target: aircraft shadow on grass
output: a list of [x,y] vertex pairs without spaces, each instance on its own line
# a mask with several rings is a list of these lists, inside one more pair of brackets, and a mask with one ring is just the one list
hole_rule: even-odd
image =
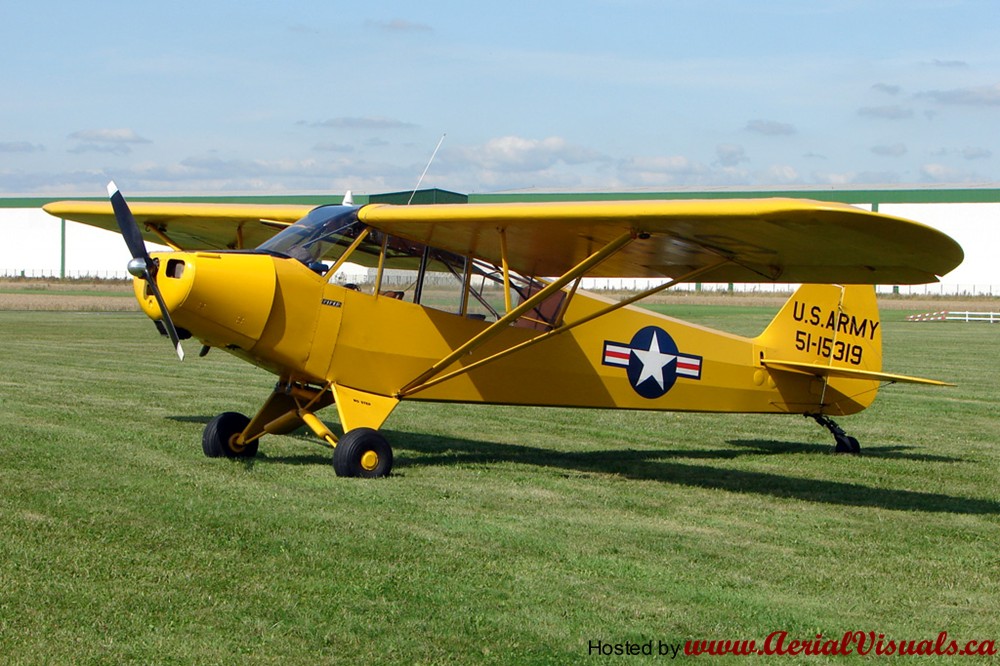
[[[626,478],[831,504],[908,511],[978,515],[1000,515],[1000,502],[917,491],[873,487],[857,483],[806,478],[763,472],[719,468],[674,460],[726,460],[749,456],[764,456],[790,454],[829,454],[833,448],[827,445],[769,440],[731,440],[727,443],[736,448],[697,450],[660,449],[646,450],[616,448],[599,451],[558,451],[541,447],[442,437],[417,433],[384,430],[385,435],[396,444],[397,476],[408,468],[427,466],[483,465],[513,462],[585,473],[616,474]],[[906,452],[909,446],[867,446],[863,456],[931,462],[962,462],[956,458]],[[262,450],[251,464],[330,465],[330,455],[325,453],[285,456],[270,455]],[[175,421],[207,423],[209,416],[168,417]],[[307,435],[291,435],[315,442]]]
[[[821,454],[830,453],[832,449],[831,445],[756,439],[754,440],[730,440],[726,443],[735,446],[758,450],[747,453],[751,455],[758,454],[785,454],[798,453]],[[862,455],[867,458],[901,459],[925,462],[936,462],[951,463],[964,462],[962,458],[931,454],[913,453],[909,451],[914,447],[903,445],[886,446],[866,445]],[[731,457],[747,454],[737,453]]]

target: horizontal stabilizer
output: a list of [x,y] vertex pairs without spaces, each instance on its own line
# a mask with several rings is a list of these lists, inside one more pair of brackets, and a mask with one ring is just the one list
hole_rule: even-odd
[[937,380],[889,373],[868,371],[848,368],[793,361],[769,360],[764,359],[762,363],[766,368],[810,374],[820,377],[831,377],[880,381],[896,383],[897,382],[941,386],[956,386],[954,384]]

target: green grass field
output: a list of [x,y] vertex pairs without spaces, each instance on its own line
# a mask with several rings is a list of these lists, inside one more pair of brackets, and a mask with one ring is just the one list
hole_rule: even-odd
[[[0,312],[0,658],[5,663],[282,663],[514,664],[632,663],[643,658],[590,656],[590,642],[682,642],[688,639],[758,639],[780,629],[797,639],[839,638],[847,631],[871,631],[902,640],[935,639],[942,630],[961,641],[1000,639],[1000,501],[996,403],[1000,389],[996,345],[1000,329],[988,325],[884,323],[887,370],[954,380],[958,388],[890,387],[869,411],[840,421],[866,450],[861,457],[832,455],[832,437],[806,418],[534,409],[403,403],[385,427],[397,457],[394,476],[378,481],[336,478],[327,451],[307,436],[267,437],[253,462],[206,459],[199,448],[203,424],[220,411],[255,412],[275,379],[218,351],[178,364],[149,321],[137,313]],[[771,318],[773,308],[690,306],[666,308],[674,314],[738,333],[755,334]],[[826,656],[780,662],[828,664]]]

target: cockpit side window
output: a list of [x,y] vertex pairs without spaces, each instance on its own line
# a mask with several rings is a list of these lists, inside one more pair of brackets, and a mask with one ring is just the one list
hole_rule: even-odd
[[[493,264],[395,236],[386,236],[378,230],[368,228],[368,232],[345,261],[370,270],[377,268],[384,247],[385,255],[381,283],[377,285],[380,293],[468,317],[491,320],[499,319],[505,311],[503,272]],[[366,225],[358,220],[359,207],[331,205],[319,207],[257,248],[261,252],[295,259],[320,272],[328,270],[321,262],[336,262],[365,233]],[[554,326],[565,294],[560,292],[520,318],[515,325],[543,329]],[[545,283],[536,278],[511,274],[511,290],[515,306],[543,288]]]
[[[473,318],[494,321],[503,316],[505,309],[502,270],[487,262],[390,236],[386,245],[385,270],[380,287],[382,293],[403,291],[406,299],[423,305]],[[517,320],[516,326],[546,330],[556,324],[565,293],[559,292]],[[546,283],[540,279],[511,274],[511,287],[514,305],[521,303],[542,289]]]

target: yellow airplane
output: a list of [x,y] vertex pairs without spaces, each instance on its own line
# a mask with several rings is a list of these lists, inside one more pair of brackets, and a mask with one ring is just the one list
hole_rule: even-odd
[[[932,283],[963,260],[961,247],[945,234],[920,224],[839,204],[795,199],[623,201],[393,206],[385,204],[323,206],[157,203],[128,204],[112,182],[109,202],[54,202],[43,207],[52,215],[122,232],[133,258],[129,263],[138,302],[184,358],[180,340],[193,336],[202,343],[202,354],[216,347],[278,375],[276,387],[253,418],[229,411],[216,417],[204,428],[203,447],[206,456],[251,457],[265,434],[286,434],[304,425],[333,448],[333,467],[340,476],[383,477],[392,469],[392,449],[378,430],[401,400],[711,412],[780,413],[811,416],[834,435],[837,451],[857,453],[861,447],[830,418],[859,412],[872,403],[881,383],[945,383],[882,372],[881,329],[873,284]],[[632,306],[638,301],[677,284],[690,281],[802,283],[760,336],[747,338],[716,331]],[[663,278],[666,282],[617,302],[579,289],[584,277]],[[373,286],[362,289],[339,280],[346,262],[374,269]],[[333,403],[344,433],[338,438],[315,414]],[[402,290],[388,285],[388,276],[404,269],[411,277]],[[143,240],[165,243],[175,251],[149,254]]]

